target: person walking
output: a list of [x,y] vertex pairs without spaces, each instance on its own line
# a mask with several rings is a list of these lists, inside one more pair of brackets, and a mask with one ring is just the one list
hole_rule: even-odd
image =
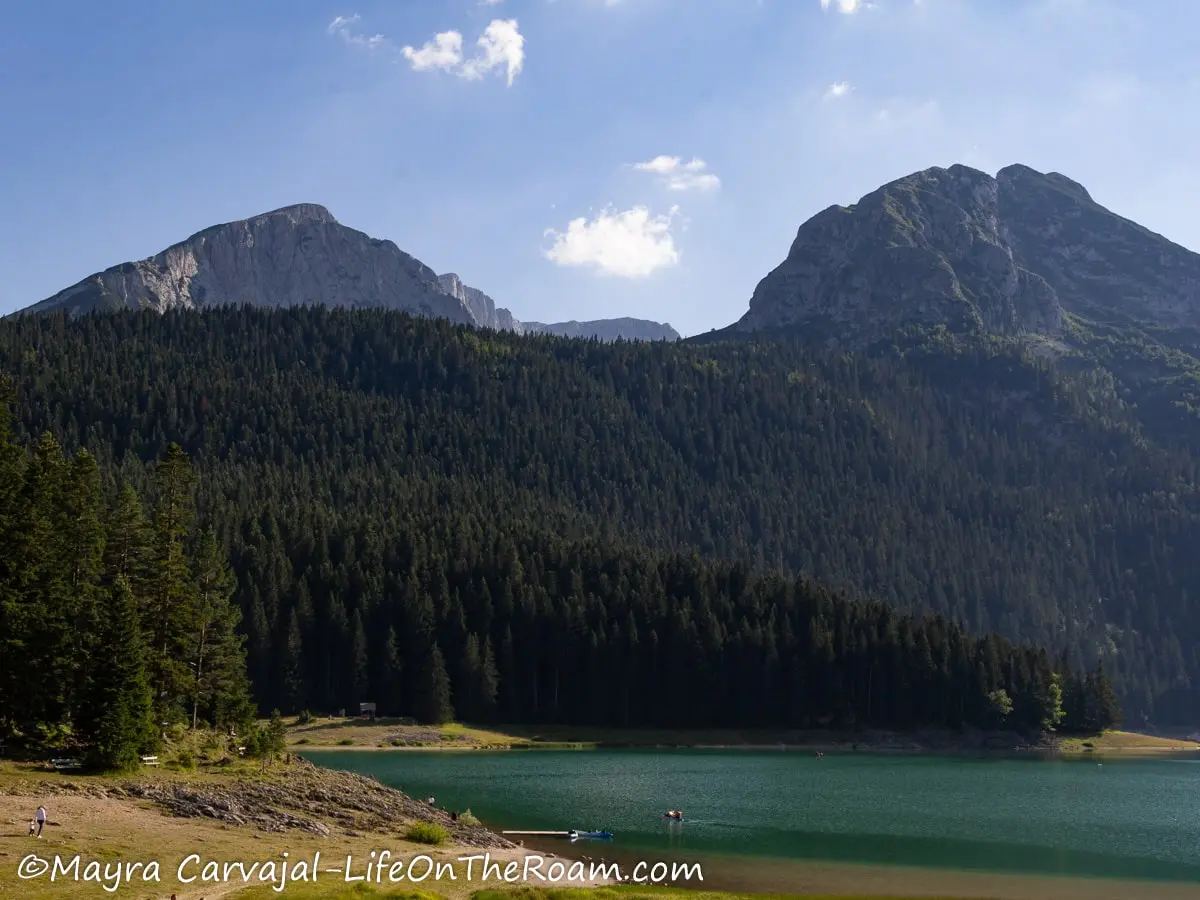
[[46,810],[44,806],[39,806],[35,815],[35,819],[37,826],[37,830],[36,837],[39,838],[42,836],[42,832],[46,822]]

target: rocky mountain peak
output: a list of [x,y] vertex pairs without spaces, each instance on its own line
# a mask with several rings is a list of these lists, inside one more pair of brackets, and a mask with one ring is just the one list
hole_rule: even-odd
[[907,325],[943,325],[953,330],[1061,339],[1067,314],[1111,322],[1139,320],[1161,325],[1200,324],[1200,257],[1097,205],[1083,186],[1059,173],[1044,174],[1021,164],[1004,167],[995,177],[963,165],[922,170],[882,186],[849,207],[832,206],[801,225],[786,260],[757,285],[748,312],[732,329],[741,332],[780,327],[799,328],[818,341],[853,345],[876,341]]
[[435,272],[388,241],[380,241],[338,223],[326,207],[316,204],[295,204],[244,219],[207,228],[149,258],[119,265],[95,274],[29,308],[30,313],[62,308],[76,314],[99,309],[148,308],[163,311],[176,308],[197,309],[228,304],[248,304],[270,307],[316,304],[354,308],[376,307],[406,310],[419,315],[438,316],[469,325],[474,321],[463,302],[442,291]]
[[1014,164],[1003,168],[996,174],[996,182],[1009,192],[1055,190],[1070,196],[1076,200],[1093,203],[1092,197],[1084,186],[1062,174],[1056,172],[1042,173],[1022,164]]
[[64,309],[74,315],[98,310],[137,309],[201,309],[230,303],[272,307],[312,304],[349,308],[380,307],[445,318],[452,322],[520,333],[532,331],[616,339],[660,339],[666,333],[678,337],[671,327],[635,319],[525,326],[483,292],[464,283],[456,272],[440,275],[387,240],[376,239],[340,224],[324,205],[302,202],[207,228],[149,258],[120,264],[94,274],[21,312],[33,313]]
[[311,203],[301,203],[286,206],[255,216],[253,220],[272,218],[283,218],[295,224],[306,223],[339,224],[327,208],[323,205]]

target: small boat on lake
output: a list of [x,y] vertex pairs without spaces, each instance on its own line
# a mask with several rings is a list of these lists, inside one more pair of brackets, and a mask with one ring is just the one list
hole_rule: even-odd
[[583,839],[610,840],[614,837],[612,831],[581,831],[572,829],[568,834],[569,839],[573,841]]
[[681,810],[671,810],[659,817],[662,819],[676,821],[683,821],[683,814]]

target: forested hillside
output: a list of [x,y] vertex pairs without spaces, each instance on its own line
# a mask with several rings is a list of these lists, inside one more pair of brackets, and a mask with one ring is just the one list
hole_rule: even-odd
[[[16,376],[19,430],[29,442],[44,430],[95,453],[103,470],[147,491],[151,462],[176,440],[196,462],[201,523],[214,527],[237,575],[252,679],[263,703],[332,708],[399,682],[403,695],[380,703],[411,709],[436,705],[448,677],[460,715],[490,714],[532,721],[567,720],[702,723],[699,697],[725,697],[712,708],[750,717],[940,720],[957,704],[960,717],[977,722],[998,679],[1025,698],[1047,664],[970,646],[946,623],[904,624],[876,606],[819,615],[825,594],[790,577],[797,572],[908,611],[935,611],[979,634],[991,629],[1093,662],[1103,656],[1135,722],[1146,713],[1162,722],[1191,715],[1200,617],[1188,597],[1200,588],[1195,468],[1190,456],[1150,444],[1108,386],[1055,374],[1001,342],[926,341],[901,352],[824,356],[788,339],[704,346],[615,344],[496,334],[380,311],[220,309],[205,313],[26,317],[0,323],[0,369]],[[762,702],[762,666],[743,663],[773,643],[780,667],[816,690],[795,710]],[[903,680],[870,665],[823,666],[817,660],[868,651],[875,641]],[[931,664],[912,674],[903,661],[929,643]],[[944,684],[932,712],[912,699]],[[751,579],[734,559],[768,575]],[[717,589],[731,577],[753,587]]]
[[[327,546],[304,547],[309,567],[326,576],[272,627],[261,602],[252,603],[252,634],[279,636],[255,653],[258,698],[291,708],[351,708],[363,698],[374,698],[385,715],[411,715],[430,723],[450,720],[677,726],[810,726],[816,724],[1099,730],[1119,720],[1119,706],[1102,666],[1084,677],[1040,649],[1015,647],[995,635],[976,640],[936,615],[915,619],[878,603],[850,602],[808,581],[753,576],[743,564],[720,565],[543,535],[523,538],[496,529],[462,552],[464,535],[434,532],[423,544],[384,548],[334,566]],[[8,436],[8,385],[0,389],[0,726],[0,737],[28,751],[79,747],[100,768],[133,768],[159,744],[159,722],[234,728],[258,753],[263,732],[252,724],[240,616],[230,601],[235,585],[213,531],[195,532],[192,499],[196,476],[182,448],[172,442],[154,468],[150,516],[130,484],[118,486],[105,505],[97,463],[85,449],[68,459],[48,433],[24,454]],[[274,713],[267,741],[278,744],[278,720]]]

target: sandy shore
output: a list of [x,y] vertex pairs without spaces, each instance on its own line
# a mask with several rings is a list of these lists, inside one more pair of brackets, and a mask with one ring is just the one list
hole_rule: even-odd
[[1195,884],[1021,875],[896,867],[737,859],[710,860],[705,867],[705,888],[713,890],[830,895],[868,895],[878,897],[943,897],[997,900],[1196,900],[1200,895],[1200,884]]

